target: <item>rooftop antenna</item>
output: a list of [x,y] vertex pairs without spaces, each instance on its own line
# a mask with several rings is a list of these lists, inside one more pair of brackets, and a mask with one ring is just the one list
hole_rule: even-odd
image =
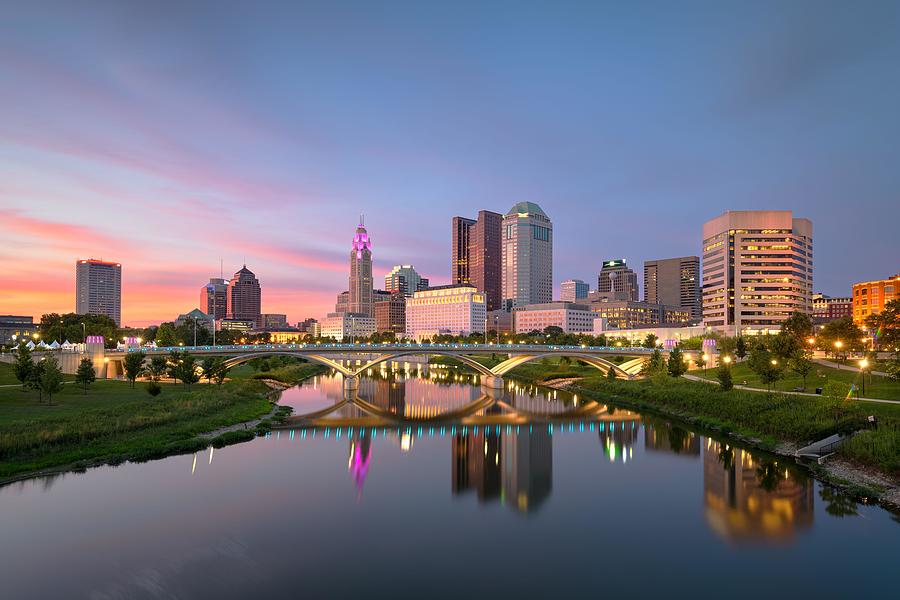
[[222,258],[220,258],[220,278],[224,279],[224,262]]
[[364,214],[360,214],[360,226],[364,226],[365,225],[364,218]]

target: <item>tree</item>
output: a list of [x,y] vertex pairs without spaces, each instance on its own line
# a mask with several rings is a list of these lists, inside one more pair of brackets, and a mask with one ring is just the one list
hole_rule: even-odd
[[648,333],[645,338],[643,342],[643,347],[651,349],[656,348],[658,337],[652,333]]
[[834,420],[835,425],[839,421],[844,412],[847,401],[851,398],[851,388],[848,384],[838,381],[833,380],[827,382],[824,387],[822,396],[831,412]]
[[208,383],[212,384],[212,380],[215,375],[215,371],[217,367],[218,359],[211,357],[205,357],[201,364],[201,368],[203,376],[207,379]]
[[30,389],[38,391],[39,397],[39,401],[42,401],[43,395],[43,390],[41,386],[41,380],[46,361],[42,360],[40,362],[34,363],[29,373],[28,380],[26,385]]
[[660,350],[657,347],[650,356],[648,360],[641,365],[641,375],[648,378],[653,378],[660,374],[665,374],[666,370],[665,361]]
[[779,333],[791,337],[801,348],[806,342],[806,340],[813,336],[813,325],[810,316],[806,313],[798,311],[794,311],[782,324]]
[[675,347],[670,352],[667,365],[667,370],[669,375],[676,378],[681,376],[687,371],[687,367],[685,364],[683,355],[679,347]]
[[717,340],[717,349],[720,354],[725,355],[736,354],[737,342],[738,338],[723,336]]
[[131,352],[127,353],[123,361],[126,378],[131,382],[131,387],[134,388],[135,380],[142,373],[144,361],[146,354],[142,351],[138,352]]
[[221,385],[224,381],[227,375],[231,368],[226,365],[224,360],[220,358],[217,362],[214,372],[214,378],[217,384],[217,385]]
[[740,359],[744,359],[747,355],[747,346],[743,336],[738,336],[736,340],[735,347],[735,355]]
[[875,342],[878,348],[882,350],[889,351],[893,350],[900,358],[900,298],[889,301],[880,313],[871,315],[866,320],[866,325],[875,332]]
[[884,369],[890,379],[896,381],[900,381],[900,360],[893,360],[885,363]]
[[88,386],[96,380],[96,375],[92,360],[89,358],[83,358],[80,362],[75,375],[75,382],[83,387],[83,394],[86,394]]
[[52,403],[52,395],[62,389],[63,374],[55,357],[51,357],[42,361],[43,365],[40,378],[40,389],[48,398],[48,405]]
[[200,376],[197,372],[195,361],[195,358],[188,352],[183,352],[176,368],[176,377],[180,380],[190,389],[191,385],[199,381]]
[[22,385],[22,390],[25,390],[35,368],[35,365],[32,358],[32,351],[23,343],[18,346],[16,358],[14,366],[14,373],[16,378]]
[[611,367],[610,367],[607,372],[607,379],[611,381],[613,381],[617,379],[617,375],[615,369]]
[[74,342],[85,342],[85,336],[102,336],[107,340],[114,340],[119,339],[119,330],[114,320],[107,315],[67,313],[66,314],[50,313],[42,315],[39,327],[42,338],[46,340],[57,340],[61,342],[67,339]]
[[167,360],[164,356],[153,356],[147,368],[147,371],[152,381],[159,381],[166,372],[168,367]]
[[723,362],[719,366],[717,370],[717,378],[723,391],[728,391],[733,389],[733,382],[731,369],[729,365]]
[[178,350],[173,350],[169,352],[167,364],[167,373],[173,380],[173,381],[177,380],[178,369],[178,365],[180,364],[182,353]]
[[783,363],[779,362],[773,353],[769,351],[765,344],[761,342],[754,345],[749,355],[748,364],[749,367],[771,391],[772,385],[783,377]]
[[806,356],[806,352],[799,352],[789,359],[788,365],[791,370],[801,376],[803,380],[803,387],[806,388],[807,377],[813,368],[813,362]]
[[862,348],[863,332],[854,323],[852,317],[844,317],[829,322],[824,325],[817,338],[819,348],[826,351],[831,351],[837,353],[835,343],[840,342],[844,351],[853,351]]

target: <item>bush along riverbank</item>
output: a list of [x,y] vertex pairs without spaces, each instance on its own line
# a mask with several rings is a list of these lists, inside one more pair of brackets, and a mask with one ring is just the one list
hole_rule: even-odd
[[[566,387],[584,398],[666,417],[733,439],[751,448],[792,458],[797,448],[836,433],[845,434],[860,431],[822,465],[802,463],[821,479],[864,500],[875,499],[894,509],[900,508],[900,406],[834,399],[738,390],[724,391],[717,386],[663,376],[638,381],[610,380],[597,373],[584,374],[585,367],[573,367],[565,371],[573,370],[584,375]],[[510,376],[541,385],[564,371],[557,365],[546,365],[544,369],[515,370]],[[877,429],[871,429],[868,419],[871,414],[878,420]]]
[[0,483],[47,473],[69,470],[82,470],[90,466],[145,461],[171,455],[198,451],[210,445],[219,447],[251,439],[268,431],[272,425],[290,413],[290,408],[277,406],[277,391],[267,380],[279,381],[281,389],[327,370],[319,365],[298,364],[243,378],[235,378],[221,385],[194,384],[191,388],[177,384],[162,383],[160,395],[151,397],[145,389],[150,383],[138,382],[134,388],[121,381],[97,381],[86,392],[72,384],[53,396],[53,405],[39,402],[36,395],[14,388],[0,389]]

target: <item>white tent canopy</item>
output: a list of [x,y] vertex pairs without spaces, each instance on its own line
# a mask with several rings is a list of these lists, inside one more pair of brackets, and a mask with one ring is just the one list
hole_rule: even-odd
[[54,340],[49,346],[49,348],[55,350],[60,348],[60,345],[58,341],[56,340]]

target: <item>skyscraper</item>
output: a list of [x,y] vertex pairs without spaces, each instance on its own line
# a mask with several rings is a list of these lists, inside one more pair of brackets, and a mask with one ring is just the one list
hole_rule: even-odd
[[451,282],[458,285],[465,284],[470,284],[470,252],[469,248],[471,232],[471,228],[476,222],[475,220],[457,216],[452,219],[451,276]]
[[385,291],[390,292],[399,292],[408,297],[413,295],[416,291],[420,291],[428,288],[429,284],[429,280],[420,276],[412,265],[396,265],[385,277]]
[[478,214],[477,220],[460,217],[453,217],[452,234],[452,248],[451,279],[454,285],[469,284],[485,294],[489,311],[500,307],[502,298],[501,288],[502,280],[501,264],[502,254],[502,229],[503,215],[482,209]]
[[200,310],[211,317],[215,320],[223,319],[227,317],[228,303],[228,283],[222,278],[210,278],[209,283],[202,287],[200,293]]
[[692,319],[700,319],[702,312],[700,297],[700,259],[696,256],[644,261],[644,301],[650,303],[681,307],[690,309]]
[[85,259],[76,261],[76,313],[82,314],[108,315],[117,325],[121,325],[121,264],[92,259]]
[[254,273],[248,269],[244,264],[242,268],[236,272],[229,283],[230,293],[228,297],[229,303],[226,316],[230,319],[253,321],[255,327],[261,327],[261,286]]
[[598,276],[598,292],[602,295],[608,295],[614,299],[639,301],[639,287],[636,273],[628,267],[624,259],[614,259],[603,262],[601,270]]
[[560,292],[560,300],[564,302],[576,302],[580,300],[584,300],[588,299],[589,287],[587,283],[578,279],[569,279],[561,283]]
[[552,301],[553,286],[552,273],[552,222],[537,204],[530,202],[520,202],[513,206],[502,219],[502,304],[504,308],[509,308]]
[[704,224],[702,230],[703,261],[702,300],[704,325],[729,335],[778,328],[794,311],[810,313],[813,282],[812,222],[807,218],[794,218],[791,211],[728,211]]
[[354,236],[350,253],[349,296],[348,312],[373,316],[373,286],[371,241],[361,219]]

